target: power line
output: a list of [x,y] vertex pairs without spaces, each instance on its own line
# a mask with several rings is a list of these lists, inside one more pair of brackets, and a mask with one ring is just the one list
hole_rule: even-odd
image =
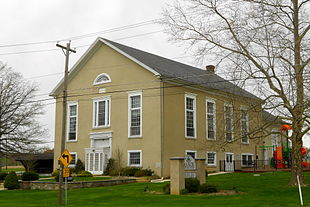
[[[225,79],[216,81],[212,81],[197,83],[188,83],[190,84],[199,85],[209,83],[207,84],[221,83],[225,83],[225,82],[233,84],[240,90],[245,90],[231,82],[236,81],[242,81],[246,79],[242,78],[235,78],[233,79]],[[188,81],[184,79],[199,77],[205,77],[203,76],[209,77],[207,76],[212,75],[214,74],[206,73],[205,74],[197,75],[184,76],[168,77],[164,77],[163,81],[174,81],[172,80],[181,81]],[[139,85],[139,84],[152,83],[158,82],[158,80],[153,80],[155,81],[144,81],[131,83],[117,84],[113,84],[105,86],[103,87],[105,88],[122,86]],[[67,90],[71,92],[93,89],[98,88],[93,86],[91,87],[86,88],[82,88]],[[255,86],[258,84],[256,83],[249,83],[245,86]],[[49,93],[45,93],[47,94],[41,94],[34,96],[36,97],[40,96],[49,95]],[[281,74],[283,75],[279,75],[279,77],[285,77],[289,74]],[[216,90],[224,90],[229,88],[220,88],[218,89],[213,89]],[[256,80],[256,78],[248,78],[245,80]],[[128,65],[126,64],[121,64],[117,66]]]
[[96,35],[109,33],[119,31],[130,29],[156,23],[156,22],[164,18],[158,18],[160,19],[155,19],[141,22],[133,24],[117,27],[105,30],[103,30],[96,32],[89,33],[82,35],[74,36],[66,38],[57,39],[53,40],[41,41],[33,42],[21,43],[17,43],[2,45],[0,45],[0,48],[4,48],[21,46],[25,46],[43,44],[54,43],[63,41],[74,40],[80,39],[92,36],[96,36]]
[[[61,49],[44,49],[40,50],[32,50],[26,51],[14,52],[0,53],[0,56],[7,55],[12,55],[23,54],[32,53],[47,52],[54,51],[58,51]],[[126,39],[138,37],[142,36],[149,35],[161,32],[163,32],[163,30],[158,30],[156,31],[145,33],[135,35],[121,38],[115,39],[114,41]],[[92,44],[85,44],[87,45],[82,45],[74,47],[75,48],[80,48],[89,46]]]
[[[178,87],[193,86],[197,85],[199,86],[204,83],[185,83],[187,84],[172,85],[174,86],[158,87],[140,88],[129,89],[121,90],[116,90],[108,92],[106,92],[106,94],[110,94],[117,93],[133,91],[138,90],[154,90],[164,88],[173,88]],[[96,92],[94,93],[90,93],[72,94],[67,96],[70,97],[74,97],[85,96],[101,94],[103,93]],[[234,95],[229,92],[226,92],[223,90],[228,89],[232,87],[221,87],[223,88],[218,88],[216,89],[212,88],[208,88],[208,89],[210,92],[215,91],[222,91],[225,93],[229,93],[230,95]],[[30,103],[34,103],[43,101],[54,100],[54,98],[47,98],[45,99],[41,99],[30,101],[24,104]],[[216,81],[206,82],[209,83],[215,83],[228,82],[230,81],[224,79],[220,81]],[[174,78],[163,79],[165,80],[180,80],[176,78],[180,78],[181,77],[176,77]],[[245,91],[244,92],[251,93],[245,90],[240,88],[241,87],[235,86],[238,87],[238,91],[239,90],[243,90]],[[249,85],[258,85],[255,83],[251,84]],[[93,89],[93,87],[91,88],[84,88],[87,89]],[[243,91],[242,91],[240,96],[242,96]],[[204,74],[207,75],[209,74]],[[238,79],[233,79],[236,80]],[[239,79],[242,80],[244,79]]]
[[[21,46],[25,46],[43,44],[54,43],[64,41],[74,40],[81,39],[89,37],[96,36],[109,33],[121,31],[139,27],[157,23],[160,21],[165,19],[164,17],[162,18],[158,18],[140,22],[136,23],[108,29],[90,33],[85,34],[81,35],[74,36],[52,40],[42,41],[33,42],[19,43],[8,44],[0,45],[0,48],[16,47]],[[199,14],[199,11],[193,11],[191,12],[187,12],[186,15],[197,15],[198,12]],[[174,17],[177,17],[181,15],[179,15],[174,15]]]

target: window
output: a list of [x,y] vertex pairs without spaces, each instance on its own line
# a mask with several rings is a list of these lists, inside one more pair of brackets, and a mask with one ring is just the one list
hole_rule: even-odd
[[72,160],[69,165],[72,166],[76,165],[77,159],[77,153],[75,152],[70,152],[71,157],[72,155]]
[[93,84],[93,85],[97,85],[105,83],[111,82],[110,76],[108,74],[104,73],[103,73],[99,75],[98,75],[95,80]]
[[195,159],[196,157],[197,151],[187,150],[185,151],[185,155],[189,155],[193,158]]
[[193,95],[186,94],[185,99],[185,117],[186,137],[189,138],[196,138],[196,129],[195,131],[196,125],[196,97],[197,96]]
[[77,102],[72,102],[68,104],[68,128],[67,141],[76,141],[77,139],[77,125],[78,107]]
[[246,109],[242,108],[240,109],[241,117],[241,142],[247,144],[249,143],[248,130],[249,123],[248,122],[248,111]]
[[142,150],[129,150],[128,153],[128,166],[132,166],[141,167],[142,165]]
[[233,109],[231,105],[229,105],[225,104],[224,109],[225,128],[225,135],[226,141],[230,142],[233,141]]
[[108,97],[96,98],[93,102],[93,126],[94,128],[99,127],[106,127],[110,126],[110,105],[111,101],[109,95]]
[[253,159],[253,154],[247,154],[243,153],[242,156],[242,166],[245,167],[249,167],[253,165],[254,164]]
[[206,111],[207,133],[207,139],[211,140],[215,140],[216,132],[216,114],[216,108],[215,101],[211,100],[207,100],[206,103]]
[[142,122],[142,93],[140,92],[134,92],[129,94],[128,104],[129,106],[129,137],[141,137],[142,135],[142,126],[141,128]]
[[209,166],[216,166],[216,152],[207,152],[207,154],[206,159],[207,157],[206,161],[206,164]]

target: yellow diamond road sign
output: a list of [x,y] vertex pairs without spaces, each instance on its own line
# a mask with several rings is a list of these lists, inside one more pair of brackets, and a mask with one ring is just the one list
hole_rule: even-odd
[[72,160],[73,159],[68,150],[66,148],[62,154],[59,159],[65,167],[69,167],[68,166]]

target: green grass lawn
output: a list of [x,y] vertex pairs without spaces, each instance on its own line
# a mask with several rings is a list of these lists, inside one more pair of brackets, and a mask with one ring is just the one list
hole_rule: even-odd
[[[234,187],[239,191],[243,192],[242,194],[226,196],[194,195],[189,195],[176,196],[160,194],[154,194],[142,192],[147,185],[150,191],[161,191],[163,184],[139,183],[106,187],[77,189],[68,191],[68,206],[78,206],[82,207],[101,206],[117,207],[126,206],[145,206],[149,207],[154,206],[158,207],[163,206],[175,207],[214,206],[223,206],[228,207],[233,206],[240,207],[245,206],[249,207],[268,206],[272,207],[283,206],[299,206],[298,189],[287,186],[290,178],[290,173],[286,172],[277,172],[275,173],[263,173],[260,177],[256,177],[251,173],[237,173],[211,176],[206,179],[208,183],[218,185],[220,189],[231,189]],[[57,191],[45,191],[16,190],[12,191],[0,191],[0,207],[6,207],[21,206],[25,207],[30,206],[57,206]],[[303,187],[303,193],[305,206],[310,206],[310,187]],[[305,173],[307,182],[310,183],[310,172]]]

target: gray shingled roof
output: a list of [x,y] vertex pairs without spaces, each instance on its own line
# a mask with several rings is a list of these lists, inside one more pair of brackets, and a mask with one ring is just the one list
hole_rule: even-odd
[[157,72],[162,76],[168,78],[172,78],[173,80],[184,81],[190,85],[192,84],[206,87],[210,89],[218,90],[245,97],[255,99],[260,99],[256,96],[232,83],[211,72],[178,62],[156,55],[143,51],[127,46],[102,38],[101,39],[109,43],[120,50],[144,64],[151,68]]
[[263,109],[262,114],[263,120],[267,122],[273,122],[279,124],[284,124],[287,122],[285,122],[281,119],[268,112],[264,110]]

